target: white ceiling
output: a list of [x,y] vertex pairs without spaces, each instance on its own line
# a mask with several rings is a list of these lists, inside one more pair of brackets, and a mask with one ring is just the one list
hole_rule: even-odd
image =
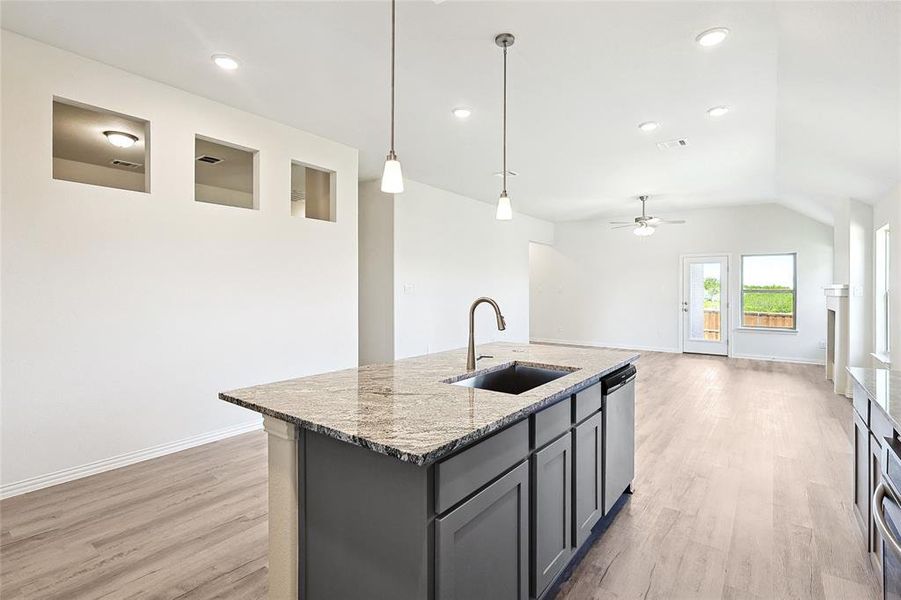
[[[640,2],[480,2],[413,0],[398,3],[397,149],[407,177],[491,203],[499,192],[500,146],[501,51],[493,43],[494,34],[508,30],[517,36],[509,61],[509,168],[520,173],[508,185],[515,210],[556,221],[634,213],[638,193],[651,193],[650,211],[666,215],[688,208],[777,201],[828,223],[834,199],[851,197],[870,201],[898,183],[901,139],[901,3]],[[360,179],[379,177],[388,139],[388,2],[25,2],[3,1],[2,27],[135,73],[361,148]],[[703,49],[693,41],[698,32],[714,26],[727,26],[733,33],[720,47]],[[209,62],[211,53],[234,53],[244,64],[237,72],[223,72]],[[654,143],[678,137],[689,138],[688,149],[663,152]],[[733,112],[717,121],[708,117],[707,107],[729,104]],[[450,110],[459,104],[473,107],[469,121],[456,121]],[[637,130],[638,122],[656,120],[662,126],[650,135]]]

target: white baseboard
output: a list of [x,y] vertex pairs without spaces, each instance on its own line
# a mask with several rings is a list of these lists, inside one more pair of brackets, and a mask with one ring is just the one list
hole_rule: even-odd
[[241,434],[262,429],[262,419],[255,421],[193,436],[179,440],[69,468],[0,486],[0,499],[15,496],[122,467]]
[[627,345],[605,342],[580,340],[570,340],[547,338],[533,338],[529,342],[534,343],[559,344],[567,345],[631,350],[653,352],[678,353],[681,351],[677,348],[665,347],[642,346],[629,344]]
[[732,358],[786,363],[807,364],[825,366],[825,360],[790,357],[781,357],[765,356],[751,355],[734,354],[730,357]]
[[[548,338],[532,338],[530,342],[535,343],[560,344],[577,346],[610,348],[641,351],[673,353],[681,353],[680,348],[664,347],[652,347],[627,344],[628,345],[604,342],[577,340],[579,341]],[[766,361],[790,363],[822,365],[826,364],[823,360],[789,357],[780,357],[732,354],[729,358],[735,358]]]

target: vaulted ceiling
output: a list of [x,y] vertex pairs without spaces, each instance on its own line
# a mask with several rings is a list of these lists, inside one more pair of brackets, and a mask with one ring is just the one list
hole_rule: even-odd
[[[398,3],[397,149],[407,177],[492,203],[499,192],[500,149],[501,52],[492,39],[505,30],[517,35],[509,61],[509,168],[519,174],[508,184],[515,210],[554,221],[633,212],[638,194],[651,194],[654,213],[675,214],[687,208],[778,202],[828,223],[834,200],[848,197],[871,201],[898,183],[901,155],[901,4],[890,2],[697,2],[481,2],[412,0]],[[85,2],[3,1],[2,27],[161,82],[360,148],[360,179],[378,178],[388,141],[388,2]],[[718,47],[702,48],[694,41],[697,33],[714,26],[728,27],[732,34]],[[226,73],[209,62],[215,52],[226,52],[241,58],[241,69]],[[687,148],[662,151],[656,143],[686,137]],[[728,104],[732,112],[716,120],[706,115],[707,108]],[[473,116],[461,122],[450,113],[455,106],[471,107]],[[656,132],[644,133],[636,125],[649,119],[661,123]]]

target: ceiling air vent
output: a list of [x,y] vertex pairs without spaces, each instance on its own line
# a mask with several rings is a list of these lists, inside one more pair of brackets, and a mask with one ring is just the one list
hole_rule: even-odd
[[223,159],[209,155],[201,155],[196,158],[197,161],[213,165],[223,162]]
[[667,150],[683,148],[688,146],[688,140],[684,138],[679,138],[681,139],[676,139],[657,143],[657,147],[661,150]]
[[134,169],[138,168],[142,166],[142,164],[127,161],[123,160],[115,159],[111,161],[112,165],[125,168]]

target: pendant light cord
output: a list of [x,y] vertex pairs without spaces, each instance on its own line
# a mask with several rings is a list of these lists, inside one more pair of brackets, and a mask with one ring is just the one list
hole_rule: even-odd
[[503,132],[502,169],[503,193],[505,196],[507,191],[506,184],[507,177],[506,156],[507,140],[506,136],[507,132],[506,102],[507,98],[507,46],[504,44],[503,51]]
[[391,56],[391,99],[390,103],[391,117],[390,146],[390,153],[392,157],[395,155],[395,0],[391,1],[391,48],[390,52]]

